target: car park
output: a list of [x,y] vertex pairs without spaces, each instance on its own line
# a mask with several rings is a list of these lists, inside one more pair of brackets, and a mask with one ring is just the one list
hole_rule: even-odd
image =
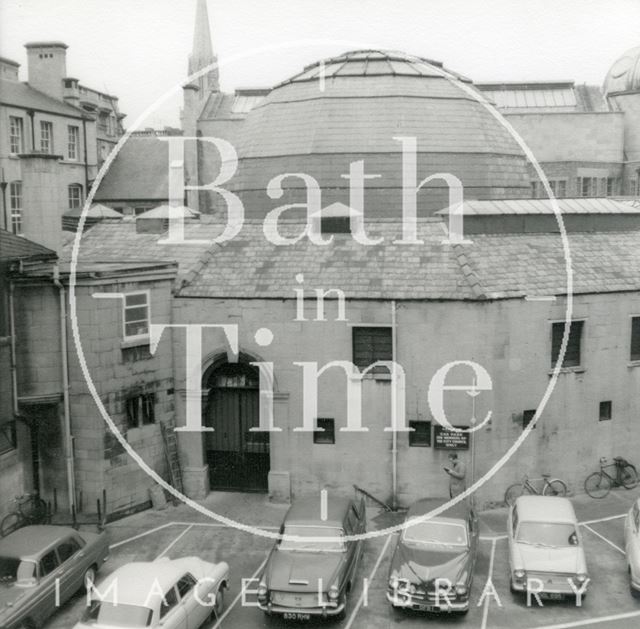
[[629,575],[631,592],[637,597],[640,597],[640,499],[637,499],[627,514],[625,519],[624,530],[625,552]]
[[572,504],[568,499],[560,497],[534,496],[520,496],[509,512],[507,527],[509,551],[510,585],[512,593],[522,592],[550,599],[562,599],[568,597],[584,598],[589,581],[582,537]]
[[105,533],[80,532],[68,527],[46,525],[36,525],[21,528],[0,540],[0,628],[5,629],[16,629],[40,627],[44,622],[53,616],[58,607],[72,597],[76,592],[94,581],[97,572],[109,556],[108,540]]
[[366,532],[366,513],[364,500],[357,500],[339,497],[328,497],[324,505],[316,496],[295,501],[287,513],[280,529],[281,538],[276,542],[269,555],[259,583],[258,592],[258,606],[267,614],[280,614],[286,619],[307,620],[314,616],[344,616],[347,598],[353,586],[363,549],[363,540],[351,538]]
[[392,557],[388,580],[387,598],[393,607],[432,612],[455,612],[466,613],[469,608],[469,599],[478,548],[478,521],[473,508],[465,501],[456,504],[436,516],[427,517],[429,513],[446,502],[424,499],[416,502],[410,507]]
[[195,557],[187,557],[173,560],[164,557],[151,562],[133,562],[120,567],[96,587],[80,622],[76,624],[74,629],[88,629],[137,628],[142,627],[170,629],[197,629],[210,619],[215,618],[222,612],[224,592],[228,582],[229,566],[224,562],[210,563]]

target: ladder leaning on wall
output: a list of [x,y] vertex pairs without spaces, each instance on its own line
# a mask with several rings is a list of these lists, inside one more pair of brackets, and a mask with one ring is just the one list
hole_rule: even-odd
[[177,436],[173,426],[160,422],[161,432],[167,464],[170,484],[179,492],[183,493],[183,487],[182,472],[180,464],[178,449]]

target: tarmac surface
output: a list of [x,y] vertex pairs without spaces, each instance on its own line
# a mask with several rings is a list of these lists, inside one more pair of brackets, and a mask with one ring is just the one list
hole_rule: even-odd
[[[534,602],[529,608],[524,597],[510,594],[506,533],[506,508],[480,512],[481,536],[471,595],[471,608],[466,616],[453,614],[435,615],[393,610],[385,598],[389,565],[396,535],[386,534],[367,540],[358,572],[359,579],[350,596],[345,620],[313,620],[303,623],[267,618],[257,607],[249,585],[244,593],[242,580],[258,576],[274,541],[212,521],[184,505],[146,511],[108,525],[111,544],[111,556],[99,575],[98,581],[116,568],[131,561],[150,560],[163,556],[174,558],[195,555],[212,562],[224,560],[230,565],[230,586],[225,597],[225,613],[217,622],[205,625],[204,629],[248,629],[268,627],[334,627],[338,629],[412,629],[428,625],[435,628],[458,627],[485,629],[569,629],[577,627],[616,629],[636,629],[640,627],[640,600],[631,596],[624,553],[623,527],[624,517],[635,499],[640,496],[640,487],[630,491],[615,490],[603,500],[595,500],[583,495],[572,498],[582,529],[591,584],[581,608],[572,601],[543,601],[544,608]],[[248,525],[264,527],[268,531],[277,531],[288,506],[271,504],[264,495],[217,492],[202,502],[211,510]],[[85,603],[84,595],[78,594],[55,614],[45,629],[69,629],[79,620]],[[403,516],[369,509],[368,530],[381,530],[400,522]],[[497,595],[482,597],[489,578]]]

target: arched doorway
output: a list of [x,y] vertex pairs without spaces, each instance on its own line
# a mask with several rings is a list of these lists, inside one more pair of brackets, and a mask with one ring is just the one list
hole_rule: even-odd
[[259,370],[246,362],[214,364],[205,376],[205,385],[208,390],[208,397],[205,409],[204,424],[213,428],[213,432],[205,432],[207,460],[210,472],[210,485],[212,489],[266,492],[268,488],[269,456],[269,432],[253,432],[249,429],[259,426]]

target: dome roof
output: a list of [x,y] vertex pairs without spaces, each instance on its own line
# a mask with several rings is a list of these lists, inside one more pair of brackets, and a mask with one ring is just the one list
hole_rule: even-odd
[[[271,203],[264,192],[272,177],[286,173],[308,173],[320,183],[323,207],[337,202],[350,205],[348,170],[351,163],[363,160],[366,175],[379,175],[365,182],[364,215],[399,217],[402,205],[402,143],[399,138],[414,137],[417,143],[417,183],[430,174],[450,173],[462,180],[467,198],[521,198],[530,195],[525,155],[509,133],[482,103],[487,101],[468,79],[443,67],[442,63],[394,52],[364,50],[351,52],[309,65],[300,73],[277,85],[262,102],[248,113],[236,142],[239,161],[238,171],[228,186],[242,198],[248,216],[261,217],[274,207],[289,203],[303,203],[306,199],[305,185],[300,178],[290,177],[282,181],[283,195]],[[417,194],[419,216],[426,216],[448,205],[448,189],[443,180],[433,180]],[[472,93],[456,85],[456,81],[462,82]]]
[[605,80],[604,89],[605,94],[610,94],[640,91],[640,45],[627,51],[615,62],[609,71]]

